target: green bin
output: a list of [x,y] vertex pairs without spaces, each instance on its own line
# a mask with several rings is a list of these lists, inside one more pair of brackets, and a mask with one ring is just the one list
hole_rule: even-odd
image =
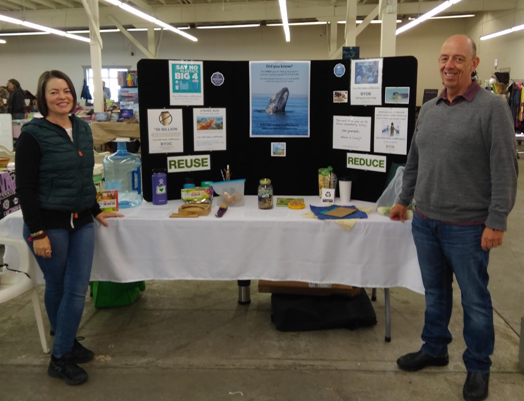
[[95,281],[90,283],[95,306],[97,308],[101,308],[125,306],[131,305],[137,298],[140,292],[145,290],[145,281],[126,283],[119,283],[100,281]]

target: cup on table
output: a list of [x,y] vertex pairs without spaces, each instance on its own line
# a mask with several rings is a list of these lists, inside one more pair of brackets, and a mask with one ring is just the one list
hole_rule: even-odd
[[339,180],[339,184],[340,202],[344,204],[345,203],[349,203],[351,199],[351,193],[352,181],[347,177],[340,177]]

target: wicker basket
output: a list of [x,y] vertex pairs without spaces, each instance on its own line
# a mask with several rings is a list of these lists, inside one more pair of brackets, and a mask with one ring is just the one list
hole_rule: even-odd
[[0,168],[2,168],[6,169],[9,162],[10,158],[6,157],[0,157]]

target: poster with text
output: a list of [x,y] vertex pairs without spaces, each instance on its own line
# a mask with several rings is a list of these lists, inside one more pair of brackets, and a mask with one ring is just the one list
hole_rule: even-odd
[[333,116],[333,148],[338,149],[364,151],[369,152],[371,145],[371,117],[338,116]]
[[250,62],[250,137],[301,137],[306,138],[310,136],[309,118],[310,96],[310,61],[263,61],[261,62]]
[[203,94],[203,82],[202,78],[203,74],[203,62],[183,61],[169,61],[169,75],[170,105],[180,105],[184,106],[189,105],[204,105]]
[[183,136],[182,113],[182,109],[152,109],[147,110],[148,124],[149,154],[158,153],[179,153],[183,152]]
[[193,108],[194,124],[194,151],[226,150],[226,108]]
[[383,59],[351,60],[351,105],[382,105],[382,81]]
[[408,108],[375,108],[375,119],[374,152],[377,153],[382,153],[406,155],[407,153],[407,142]]

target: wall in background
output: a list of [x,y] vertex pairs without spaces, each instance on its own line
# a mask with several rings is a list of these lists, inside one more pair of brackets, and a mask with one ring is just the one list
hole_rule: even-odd
[[[328,59],[329,34],[326,26],[291,26],[292,43],[285,43],[282,27],[264,27],[249,29],[198,30],[190,31],[200,39],[195,43],[168,32],[163,34],[158,58],[213,60],[313,60]],[[84,67],[90,65],[89,44],[49,35],[6,38],[9,44],[0,46],[0,84],[4,84],[10,78],[17,78],[21,83],[23,88],[35,93],[39,74],[48,69],[60,69],[69,74],[79,93],[84,79]],[[414,55],[419,61],[417,104],[421,105],[423,89],[438,89],[442,88],[437,61],[442,43],[453,34],[469,34],[473,36],[481,29],[487,30],[490,16],[483,16],[471,21],[462,19],[429,21],[398,36],[397,56]],[[101,34],[105,45],[102,53],[103,65],[136,68],[136,63],[145,56],[120,33]],[[488,41],[481,44],[480,49],[482,58],[493,58],[494,52],[502,54],[498,65],[524,69],[524,61],[518,47],[524,38],[523,32],[492,40],[500,43]],[[361,47],[361,57],[378,57],[380,53],[380,25],[370,25],[357,39],[357,45]],[[134,36],[143,44],[147,44],[146,32],[133,32]],[[343,44],[344,26],[339,24],[338,34],[339,46]],[[508,43],[504,51],[499,49],[501,41]],[[488,67],[486,59],[480,67]]]
[[[524,0],[518,0],[517,9],[510,12],[485,13],[469,21],[468,34],[476,41],[478,48],[478,52],[481,62],[477,71],[482,80],[489,79],[494,71],[498,71],[502,68],[511,68],[511,78],[524,79],[524,30],[484,41],[480,41],[481,36],[504,30],[514,26],[524,24]],[[494,64],[496,58],[498,61],[498,67],[496,70]]]

